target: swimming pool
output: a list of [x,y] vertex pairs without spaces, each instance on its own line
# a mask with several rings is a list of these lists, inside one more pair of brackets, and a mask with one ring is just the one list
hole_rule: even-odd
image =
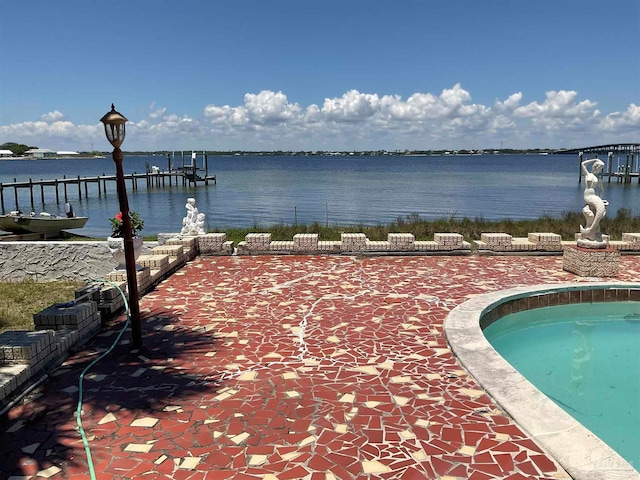
[[[511,314],[553,306],[580,303],[593,304],[603,302],[628,301],[640,302],[640,284],[620,282],[576,282],[562,284],[525,286],[476,296],[455,307],[446,318],[444,328],[446,337],[452,350],[461,363],[492,398],[532,438],[550,454],[575,479],[640,479],[640,473],[613,449],[544,394],[501,356],[484,336],[483,330],[497,320]],[[627,371],[634,366],[626,366]]]
[[559,406],[603,440],[631,464],[640,466],[640,302],[628,302],[586,303],[547,307],[510,314],[497,320],[484,329],[484,334],[496,351],[541,391]]

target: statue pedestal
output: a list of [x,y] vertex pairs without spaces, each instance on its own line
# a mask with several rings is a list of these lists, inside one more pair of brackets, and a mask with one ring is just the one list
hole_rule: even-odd
[[576,246],[567,246],[563,252],[563,270],[585,277],[616,277],[618,273],[620,260],[620,252],[612,248],[604,248],[600,249],[584,248]]

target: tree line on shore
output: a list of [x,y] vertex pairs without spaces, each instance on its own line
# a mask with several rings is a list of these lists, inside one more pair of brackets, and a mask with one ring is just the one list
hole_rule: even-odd
[[20,144],[12,142],[7,142],[0,145],[0,150],[9,150],[16,156],[22,156],[27,151],[31,149],[37,149],[37,146],[29,146],[24,144]]
[[[196,153],[214,156],[332,156],[336,155],[347,156],[378,156],[391,155],[395,156],[410,155],[471,155],[494,154],[528,154],[555,153],[554,150],[537,148],[531,149],[514,149],[502,148],[500,149],[476,150],[451,149],[433,150],[393,150],[339,151],[318,150],[314,151],[287,151],[283,150],[265,151],[255,151],[233,150],[226,151],[208,150],[197,150]],[[23,156],[27,150],[40,148],[36,146],[30,146],[13,142],[6,142],[0,145],[0,150],[9,150],[16,156]],[[128,155],[151,156],[162,156],[175,155],[175,151],[159,150],[161,151],[124,151]],[[105,155],[111,152],[93,151],[79,151],[78,156],[92,156]]]
[[[503,154],[538,154],[561,153],[550,149],[513,149],[501,148],[503,149],[481,150],[392,150],[394,151],[384,150],[340,151],[317,150],[313,151],[287,151],[283,150],[265,151],[255,151],[233,150],[228,151],[206,150],[192,150],[198,154],[205,154],[209,156],[386,156],[427,156],[450,155],[480,155]],[[125,151],[125,154],[132,155],[141,155],[161,156],[174,155],[178,156],[183,151]],[[187,152],[191,153],[192,149]]]

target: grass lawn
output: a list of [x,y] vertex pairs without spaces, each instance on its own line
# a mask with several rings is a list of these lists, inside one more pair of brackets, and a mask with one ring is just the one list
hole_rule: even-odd
[[0,282],[0,331],[11,330],[34,330],[33,315],[55,303],[73,301],[75,290],[84,285],[84,283],[72,281],[38,282],[29,280],[15,283]]

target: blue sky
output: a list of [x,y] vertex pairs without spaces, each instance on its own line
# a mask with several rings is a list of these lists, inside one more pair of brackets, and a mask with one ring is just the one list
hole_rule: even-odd
[[640,8],[639,0],[509,0],[401,0],[389,1],[333,0],[313,1],[113,0],[107,3],[82,0],[0,0],[0,144],[9,141],[58,150],[109,150],[99,120],[112,104],[129,119],[124,150],[199,149],[228,150],[278,150],[461,149],[577,147],[604,143],[640,141]]

